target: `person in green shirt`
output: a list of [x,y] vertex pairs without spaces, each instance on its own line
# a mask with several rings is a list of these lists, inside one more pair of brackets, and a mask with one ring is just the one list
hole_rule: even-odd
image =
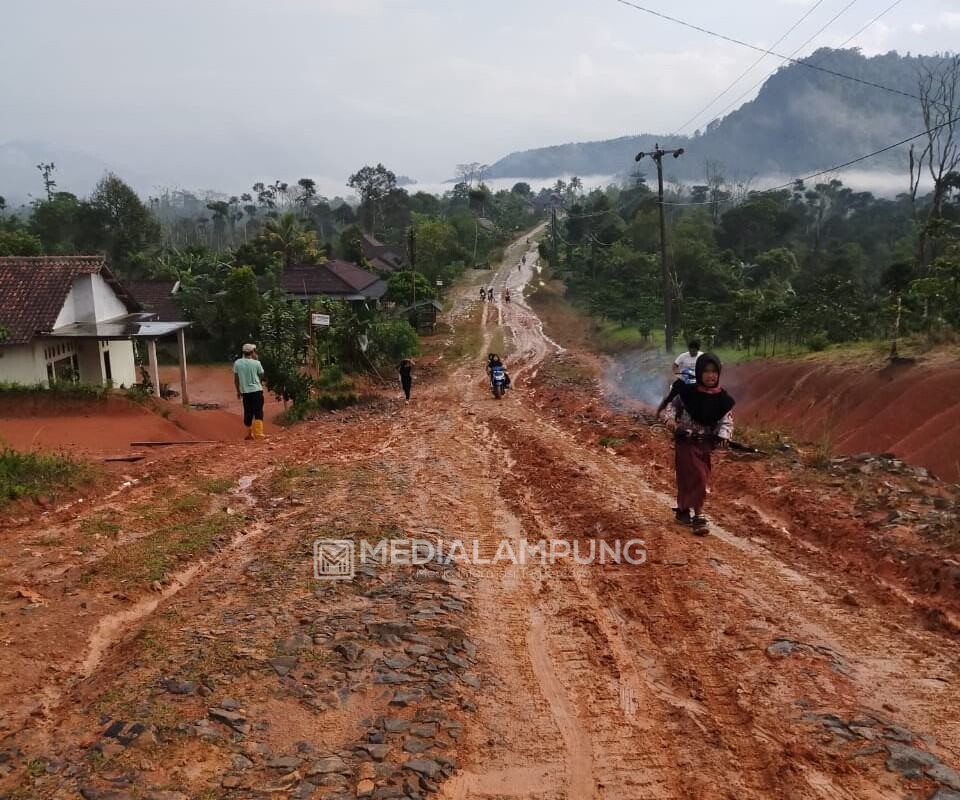
[[260,439],[265,438],[263,423],[264,397],[261,380],[265,374],[257,356],[255,344],[247,343],[242,348],[243,356],[234,362],[234,381],[238,398],[242,399],[243,407],[244,425],[248,430],[246,439]]

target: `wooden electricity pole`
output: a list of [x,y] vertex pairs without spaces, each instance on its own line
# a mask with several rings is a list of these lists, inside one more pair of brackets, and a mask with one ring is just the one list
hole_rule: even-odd
[[673,299],[672,282],[670,278],[667,256],[666,231],[664,207],[664,196],[662,158],[666,155],[671,155],[675,158],[679,158],[685,152],[684,148],[669,150],[661,149],[657,143],[654,151],[638,153],[634,160],[639,162],[642,158],[649,156],[656,162],[658,177],[658,196],[660,235],[661,263],[664,305],[665,327],[665,352],[672,354],[673,350],[674,329],[673,324]]

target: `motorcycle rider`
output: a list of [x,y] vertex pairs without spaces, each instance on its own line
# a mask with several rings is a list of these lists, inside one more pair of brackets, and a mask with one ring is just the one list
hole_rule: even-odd
[[[696,367],[697,360],[702,354],[700,350],[700,341],[695,339],[688,342],[688,351],[680,354],[674,361],[673,373],[675,378],[684,378],[683,374],[685,370],[690,370],[692,374]],[[693,382],[685,379],[685,382],[689,383]]]
[[492,389],[494,386],[494,372],[497,370],[502,370],[504,377],[504,389],[510,388],[510,377],[499,355],[491,352],[488,356],[487,372],[489,376]]

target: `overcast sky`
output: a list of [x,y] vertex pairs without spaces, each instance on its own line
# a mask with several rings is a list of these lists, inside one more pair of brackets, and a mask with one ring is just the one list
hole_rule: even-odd
[[[0,38],[0,141],[29,140],[92,154],[140,183],[240,191],[254,179],[342,178],[365,163],[381,161],[395,171],[427,182],[451,177],[456,162],[492,162],[513,150],[635,133],[673,131],[757,57],[757,53],[682,28],[609,0],[80,0],[5,0]],[[768,47],[817,0],[637,0],[642,5]],[[867,52],[930,52],[955,48],[960,40],[960,0],[906,0],[852,43]],[[859,0],[803,52],[840,43],[891,4],[893,0]],[[777,50],[791,52],[850,1],[823,0],[815,11]],[[743,83],[743,90],[777,65],[770,56]]]

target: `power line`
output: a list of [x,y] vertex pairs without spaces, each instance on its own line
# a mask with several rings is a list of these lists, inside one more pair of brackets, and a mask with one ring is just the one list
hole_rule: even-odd
[[[917,95],[843,73],[769,50],[769,54],[784,61],[847,80],[911,99],[922,101],[922,98]],[[616,0],[614,1],[631,8],[683,26],[722,40],[762,53],[768,53],[763,48],[733,37],[710,30],[705,28],[653,10],[637,4],[629,0]],[[958,110],[940,103],[951,111]]]
[[772,44],[769,50],[762,54],[745,70],[739,75],[725,88],[685,122],[674,130],[670,135],[673,136],[683,130],[728,92],[743,78],[759,64],[785,39],[822,4],[825,0],[819,0],[807,11],[776,41]]
[[901,4],[904,0],[896,0],[891,5],[865,25],[855,33],[839,45],[837,49],[842,49],[866,30],[885,16],[896,7]]
[[[720,111],[716,116],[721,117],[738,104],[741,100],[752,92],[774,74],[776,70],[769,73],[763,78],[748,89]],[[888,13],[899,4],[903,0],[897,0],[892,5],[861,28],[854,34],[843,42],[837,49],[841,49]],[[818,36],[827,28],[830,23],[823,28],[790,53],[790,57],[794,56]],[[835,19],[846,11],[851,6],[847,5],[834,19]]]
[[[762,194],[769,193],[792,187],[799,181],[805,182],[824,175],[844,169],[882,154],[948,126],[960,122],[960,115],[943,123],[875,151],[858,157],[846,162],[827,168],[806,176],[792,179],[789,182],[753,192],[749,194]],[[671,206],[713,205],[715,201],[698,201],[696,202],[665,202],[664,205]]]

